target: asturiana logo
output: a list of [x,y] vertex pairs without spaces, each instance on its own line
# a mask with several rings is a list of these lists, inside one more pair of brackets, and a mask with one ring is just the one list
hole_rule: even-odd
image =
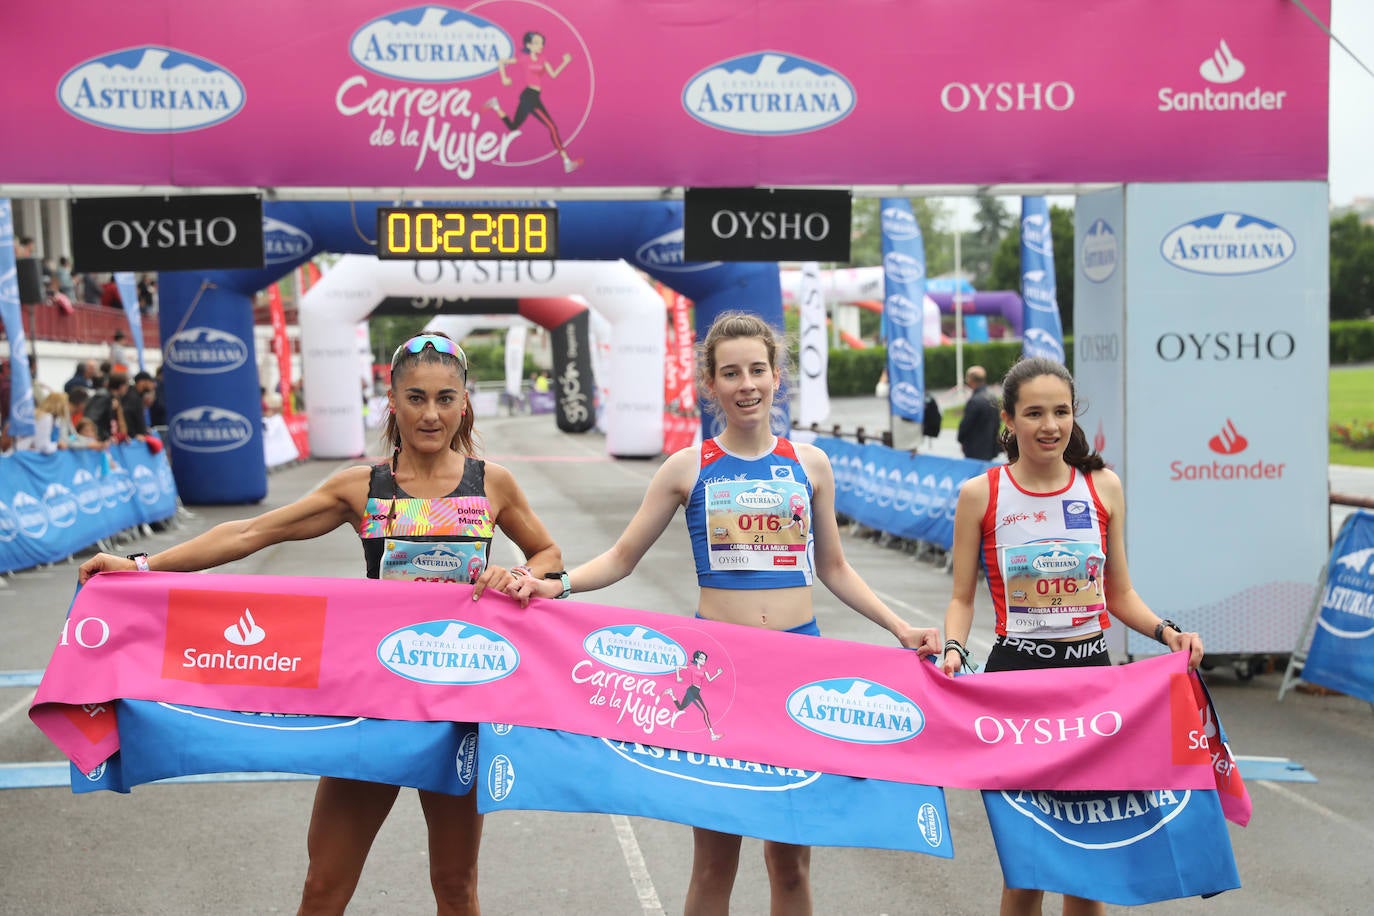
[[895,206],[882,208],[880,216],[882,233],[894,240],[903,241],[917,238],[920,234],[919,224],[911,211]]
[[519,652],[508,639],[489,629],[460,620],[438,620],[401,628],[385,636],[377,649],[378,659],[387,669],[412,681],[444,685],[489,683],[507,677],[519,666]]
[[0,301],[6,301],[15,303],[19,302],[19,289],[17,279],[17,268],[12,267],[0,275]]
[[902,327],[911,327],[920,323],[923,318],[923,310],[910,298],[900,293],[893,293],[886,297],[884,308],[884,313],[890,321]]
[[390,78],[422,82],[452,82],[472,79],[497,72],[499,61],[515,56],[515,47],[509,35],[494,23],[472,14],[441,6],[426,5],[386,14],[364,24],[351,38],[348,51],[356,63],[372,72]]
[[12,511],[17,519],[19,530],[29,538],[42,538],[49,528],[49,517],[46,505],[21,489],[13,496]]
[[696,752],[688,752],[635,742],[601,739],[602,743],[626,763],[657,774],[693,783],[720,788],[772,793],[803,788],[816,782],[823,775],[819,772],[774,766]]
[[161,496],[161,488],[157,477],[150,468],[141,465],[134,468],[132,478],[139,501],[150,506],[157,502]]
[[895,337],[890,341],[888,353],[894,365],[906,371],[914,372],[921,369],[923,362],[923,352],[915,347],[906,337]]
[[468,787],[472,784],[478,763],[477,750],[478,735],[474,727],[461,740],[456,758],[456,775],[461,786]]
[[892,404],[907,415],[913,416],[922,414],[924,407],[924,399],[921,391],[912,382],[901,381],[890,387],[890,397]]
[[1060,551],[1056,551],[1051,553],[1038,556],[1030,564],[1037,570],[1043,573],[1058,573],[1067,572],[1076,568],[1080,561],[1076,555]]
[[1293,257],[1296,243],[1292,234],[1277,224],[1246,214],[1234,212],[1223,212],[1202,217],[1181,225],[1169,232],[1162,240],[1160,249],[1162,257],[1174,267],[1194,273],[1223,276],[1231,276],[1263,272],[1280,266]]
[[904,283],[916,282],[924,277],[925,271],[922,263],[910,255],[896,251],[885,254],[883,258],[883,267],[886,274],[893,281]]
[[488,765],[487,782],[488,793],[494,801],[502,801],[508,797],[514,786],[515,776],[513,764],[510,758],[504,754],[495,754]]
[[1079,262],[1086,278],[1092,282],[1099,283],[1106,281],[1115,273],[1118,259],[1118,245],[1117,238],[1111,226],[1104,219],[1098,218],[1092,223],[1085,234],[1080,250]]
[[49,517],[54,526],[60,528],[70,528],[77,519],[79,512],[76,500],[71,491],[65,486],[60,483],[55,482],[47,487],[44,496],[44,502],[47,508]]
[[0,500],[0,543],[8,543],[14,541],[20,530],[19,522],[16,516],[4,502]]
[[1117,849],[1143,841],[1183,812],[1190,801],[1192,791],[1184,790],[1180,793],[1169,790],[1110,792],[1022,791],[1001,791],[1000,798],[1015,810],[1063,842],[1084,849]]
[[684,256],[684,229],[677,228],[646,242],[637,249],[635,255],[636,261],[645,268],[676,273],[684,273],[706,270],[721,266],[720,261],[702,262],[686,262]]
[[225,331],[201,326],[182,329],[172,336],[164,345],[164,358],[169,367],[188,374],[212,374],[230,371],[244,364],[248,358],[248,347],[242,339]]
[[72,476],[72,486],[79,509],[82,513],[90,515],[100,514],[101,508],[100,486],[98,480],[88,469],[80,468]]
[[278,219],[268,216],[263,216],[263,227],[264,262],[268,265],[284,263],[305,257],[313,249],[314,243],[312,237],[302,229]]
[[686,652],[680,644],[654,629],[638,625],[620,625],[596,629],[584,639],[583,648],[589,656],[610,667],[625,672],[652,676],[670,674],[687,664]]
[[195,452],[208,453],[226,452],[241,447],[251,439],[253,429],[247,418],[233,411],[214,407],[202,406],[182,411],[173,417],[169,426],[170,439],[177,448]]
[[734,502],[747,509],[769,509],[781,505],[784,500],[782,495],[772,490],[760,486],[737,495]]
[[820,63],[781,51],[762,51],[713,64],[690,79],[683,90],[682,103],[687,114],[709,126],[741,134],[782,135],[810,132],[836,123],[848,116],[856,106],[854,86],[840,73]]
[[449,573],[464,569],[469,560],[445,546],[439,546],[417,555],[409,561],[415,568],[432,572]]
[[232,72],[210,61],[179,50],[150,45],[117,51],[82,62],[63,76],[57,86],[58,101],[72,116],[100,127],[143,133],[176,133],[197,130],[225,122],[243,109],[247,97],[242,83]]
[[848,742],[866,744],[889,744],[908,740],[920,734],[925,724],[924,714],[915,703],[897,691],[882,685],[856,678],[834,678],[807,684],[793,691],[786,701],[787,712],[794,722],[818,734]]
[[1053,284],[1048,281],[1048,271],[1041,269],[1024,271],[1022,286],[1025,304],[1031,310],[1054,315],[1059,315],[1056,291]]
[[1025,329],[1023,333],[1023,344],[1027,357],[1046,357],[1062,363],[1064,359],[1063,347],[1059,340],[1050,332],[1043,328],[1033,327]]

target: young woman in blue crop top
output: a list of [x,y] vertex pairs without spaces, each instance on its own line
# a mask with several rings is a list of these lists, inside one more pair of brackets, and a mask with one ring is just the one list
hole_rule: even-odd
[[[937,630],[910,626],[880,600],[845,559],[834,511],[834,479],[827,456],[813,445],[795,445],[772,434],[769,423],[775,393],[780,383],[780,347],[773,330],[756,316],[731,312],[716,319],[704,340],[697,367],[705,404],[724,418],[724,430],[714,439],[671,455],[655,474],[639,509],[613,548],[569,573],[569,588],[577,593],[605,587],[627,576],[667,527],[680,507],[686,507],[700,586],[698,614],[704,618],[744,625],[819,635],[812,606],[811,579],[817,576],[838,599],[891,632],[901,645],[928,656],[938,651]],[[687,914],[728,912],[742,838],[694,827],[694,860],[685,909]],[[774,913],[810,914],[809,847],[766,841],[764,849]],[[520,580],[512,595],[558,597],[563,587],[554,581]]]
[[[388,418],[383,435],[392,456],[386,464],[353,466],[334,473],[317,489],[293,503],[253,518],[224,523],[182,544],[137,561],[100,553],[80,567],[81,582],[104,570],[196,571],[222,565],[283,541],[312,539],[347,524],[360,531],[370,577],[425,579],[473,584],[474,601],[488,588],[506,591],[518,576],[563,570],[561,554],[508,469],[472,458],[474,421],[466,393],[467,359],[456,343],[443,335],[424,334],[402,343],[393,356]],[[300,913],[343,913],[355,889],[371,845],[400,792],[397,786],[322,776],[319,781],[307,839],[309,862]],[[440,914],[478,914],[477,863],[482,824],[472,791],[463,796],[419,791],[428,831],[430,879]],[[509,569],[487,562],[492,526],[499,527],[526,557],[527,567]],[[429,562],[414,563],[416,551],[401,545],[419,543]]]

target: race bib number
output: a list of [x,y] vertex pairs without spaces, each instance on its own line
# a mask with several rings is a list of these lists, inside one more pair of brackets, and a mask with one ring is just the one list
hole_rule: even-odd
[[1039,634],[1059,636],[1091,623],[1106,608],[1103,593],[1103,571],[1105,557],[1098,543],[1062,541],[999,548],[999,561],[1006,590],[1007,632],[1034,636]]
[[485,544],[478,542],[420,542],[385,539],[380,576],[384,579],[472,584],[486,567]]
[[805,485],[789,478],[768,481],[728,481],[709,484],[706,489],[706,513],[710,568],[716,570],[804,570],[807,566],[807,547],[810,536],[810,505]]

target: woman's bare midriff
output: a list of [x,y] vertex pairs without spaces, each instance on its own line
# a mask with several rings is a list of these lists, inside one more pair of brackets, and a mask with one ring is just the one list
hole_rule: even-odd
[[812,589],[808,585],[790,588],[750,589],[719,589],[704,587],[700,589],[699,614],[707,619],[777,630],[788,630],[813,620]]

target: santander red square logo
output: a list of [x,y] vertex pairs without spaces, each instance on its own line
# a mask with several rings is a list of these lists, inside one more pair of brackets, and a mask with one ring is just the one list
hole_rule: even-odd
[[1169,697],[1172,744],[1172,762],[1177,765],[1211,764],[1211,754],[1206,726],[1202,721],[1188,673],[1175,673],[1170,676]]
[[164,678],[210,684],[310,688],[318,687],[327,599],[323,596],[225,592],[173,589],[169,593],[168,613],[162,672]]
[[77,730],[93,745],[99,743],[115,730],[117,725],[115,708],[110,704],[87,704],[78,706],[62,707],[62,713]]

